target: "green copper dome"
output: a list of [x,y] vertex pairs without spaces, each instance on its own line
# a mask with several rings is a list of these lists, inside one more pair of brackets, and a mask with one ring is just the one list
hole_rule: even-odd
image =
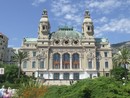
[[72,26],[71,28],[66,26],[65,27],[59,28],[60,29],[56,32],[51,34],[53,35],[50,37],[54,39],[57,38],[66,38],[77,39],[81,39],[82,38],[82,34],[81,33],[74,30],[73,30]]

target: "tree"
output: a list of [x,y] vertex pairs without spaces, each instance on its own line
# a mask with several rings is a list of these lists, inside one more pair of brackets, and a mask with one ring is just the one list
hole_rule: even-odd
[[23,60],[28,57],[28,56],[27,52],[23,52],[19,50],[18,49],[18,53],[13,53],[15,54],[14,59],[17,63],[18,61],[19,66],[17,67],[19,67],[18,72],[18,78],[20,78],[21,66]]
[[18,66],[14,65],[13,65],[4,64],[0,65],[0,67],[4,68],[4,75],[1,76],[2,80],[1,78],[1,82],[6,82],[6,81],[10,83],[14,83],[15,79],[16,79],[17,75]]
[[[128,48],[124,47],[120,49],[119,50],[113,57],[113,61],[116,67],[117,66],[122,66],[126,69],[124,70],[127,70],[126,65],[130,64],[130,50]],[[127,71],[125,71],[125,78],[128,79],[127,75]]]
[[129,71],[124,68],[120,66],[116,66],[118,67],[114,67],[111,71],[111,75],[117,80],[122,80],[123,77],[125,77],[125,73],[127,70],[127,72]]

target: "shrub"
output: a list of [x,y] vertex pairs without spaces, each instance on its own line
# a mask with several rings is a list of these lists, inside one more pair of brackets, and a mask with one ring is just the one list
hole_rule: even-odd
[[31,78],[30,81],[26,83],[22,83],[17,92],[17,96],[20,98],[42,98],[40,97],[44,98],[43,97],[45,93],[46,91],[47,93],[47,87],[42,85],[40,82],[35,81],[34,82]]

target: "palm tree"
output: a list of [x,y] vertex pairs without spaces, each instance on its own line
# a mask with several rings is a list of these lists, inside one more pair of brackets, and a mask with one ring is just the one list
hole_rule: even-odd
[[117,66],[123,66],[124,67],[126,71],[125,72],[125,78],[128,79],[127,76],[127,70],[126,65],[130,64],[130,50],[128,48],[124,47],[120,49],[119,50],[113,57],[113,61],[116,67]]
[[18,53],[13,53],[15,54],[14,59],[19,65],[18,68],[19,66],[18,71],[18,78],[20,78],[21,66],[23,60],[28,57],[28,56],[27,52],[23,52],[19,50],[18,49]]

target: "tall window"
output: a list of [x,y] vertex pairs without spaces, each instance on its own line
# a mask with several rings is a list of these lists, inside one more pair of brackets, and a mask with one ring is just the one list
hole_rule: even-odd
[[96,69],[99,70],[100,68],[100,62],[98,60],[96,63]]
[[105,68],[108,68],[108,61],[106,61],[105,64]]
[[60,54],[59,53],[55,53],[53,56],[53,69],[60,69]]
[[73,77],[74,80],[78,80],[79,78],[79,73],[75,73],[74,72]]
[[104,56],[107,57],[108,57],[108,52],[104,52]]
[[44,67],[44,61],[40,61],[40,68],[43,69]]
[[63,54],[62,59],[63,57],[62,62],[63,62],[62,65],[63,63],[62,68],[65,69],[69,69],[70,67],[70,55],[68,53],[64,53],[66,54]]
[[92,69],[92,61],[90,59],[88,62],[88,69]]
[[96,57],[99,57],[100,55],[100,53],[98,52],[96,52]]
[[63,75],[63,79],[68,80],[69,78],[69,73],[64,73]]
[[33,57],[37,56],[36,55],[36,52],[33,51]]
[[74,69],[78,69],[79,67],[79,54],[76,53],[72,55],[72,68]]
[[27,68],[27,61],[24,61],[23,66],[23,68]]
[[36,64],[36,62],[34,60],[32,63],[32,68],[35,68]]
[[54,73],[53,75],[53,79],[58,80],[59,78],[59,73]]

